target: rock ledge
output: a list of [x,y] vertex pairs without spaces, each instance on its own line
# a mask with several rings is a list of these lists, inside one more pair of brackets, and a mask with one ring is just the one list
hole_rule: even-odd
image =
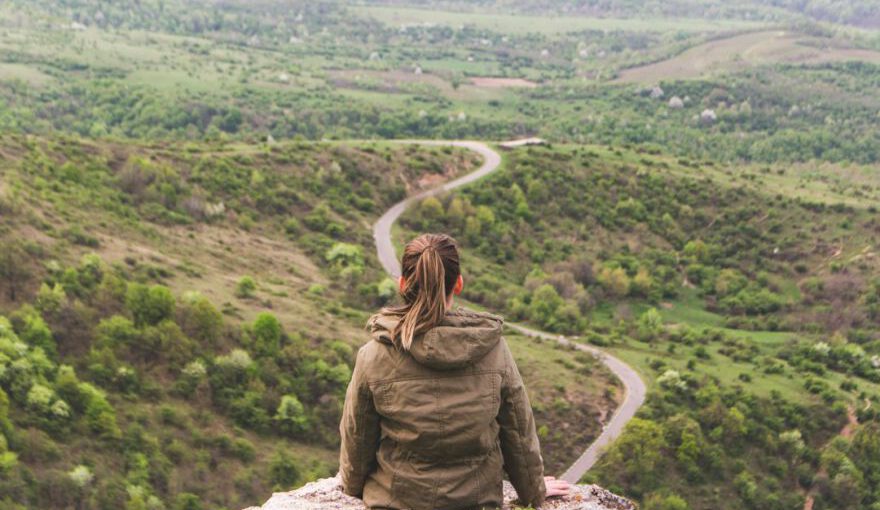
[[[326,478],[309,483],[298,489],[288,492],[275,493],[262,507],[252,507],[245,510],[364,510],[363,502],[342,493],[339,478]],[[593,485],[574,485],[571,495],[565,498],[551,498],[540,509],[546,510],[637,510],[635,504],[600,487]],[[504,484],[505,510],[517,508],[512,503],[516,498],[516,494],[512,486],[506,480]]]

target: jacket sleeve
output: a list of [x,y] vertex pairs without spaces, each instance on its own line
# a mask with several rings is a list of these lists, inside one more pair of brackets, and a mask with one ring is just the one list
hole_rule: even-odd
[[501,389],[501,404],[497,420],[500,426],[499,435],[505,470],[520,499],[521,504],[537,507],[544,501],[546,494],[543,469],[543,463],[533,415],[526,390],[514,359],[505,341],[501,340],[506,360],[507,370]]
[[341,442],[340,453],[340,475],[344,493],[356,497],[361,497],[367,476],[375,469],[377,451],[380,437],[379,424],[379,417],[374,406],[373,398],[364,371],[365,366],[364,355],[365,350],[363,347],[358,354],[350,383],[347,389],[340,427]]

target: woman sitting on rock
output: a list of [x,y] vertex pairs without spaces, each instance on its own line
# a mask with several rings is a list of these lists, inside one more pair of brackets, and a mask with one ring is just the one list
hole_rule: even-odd
[[502,475],[506,472],[523,505],[539,506],[547,496],[567,495],[569,483],[545,476],[532,410],[518,369],[502,334],[502,318],[489,314],[452,308],[453,296],[461,293],[463,285],[456,242],[447,235],[425,234],[405,245],[399,287],[403,305],[384,309],[368,320],[373,340],[359,350],[351,382],[348,387],[341,425],[340,470],[344,493],[361,498],[369,509],[481,509],[502,507]]

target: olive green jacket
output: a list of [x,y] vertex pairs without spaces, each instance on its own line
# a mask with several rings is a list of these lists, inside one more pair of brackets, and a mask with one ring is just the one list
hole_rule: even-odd
[[501,507],[503,470],[507,473],[523,504],[537,506],[544,501],[543,463],[530,404],[519,371],[502,335],[501,317],[459,309],[448,313],[442,324],[416,337],[408,353],[393,346],[390,333],[399,319],[378,313],[369,320],[373,340],[359,350],[352,378],[348,387],[341,425],[340,472],[345,493],[362,498],[368,508],[397,509],[464,509]]

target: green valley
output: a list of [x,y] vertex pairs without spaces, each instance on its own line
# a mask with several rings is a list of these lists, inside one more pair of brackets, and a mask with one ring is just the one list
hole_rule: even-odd
[[[547,333],[539,339],[509,327],[506,336],[528,387],[548,474],[560,475],[600,436],[627,398],[626,385],[598,358],[564,344],[568,339],[602,349],[636,370],[648,387],[647,398],[627,427],[583,478],[637,502],[643,510],[878,510],[880,504],[880,25],[878,0],[671,1],[371,0],[356,3],[291,0],[10,0],[0,4],[0,508],[168,510],[239,509],[337,471],[340,412],[357,350],[370,337],[363,327],[372,313],[397,299],[397,285],[383,270],[371,228],[394,203],[479,169],[482,156],[464,147],[400,142],[417,140],[484,142],[503,156],[499,168],[476,182],[414,202],[393,225],[391,240],[397,249],[420,232],[447,232],[461,244],[465,305]],[[500,141],[538,136],[542,143],[510,149]]]

